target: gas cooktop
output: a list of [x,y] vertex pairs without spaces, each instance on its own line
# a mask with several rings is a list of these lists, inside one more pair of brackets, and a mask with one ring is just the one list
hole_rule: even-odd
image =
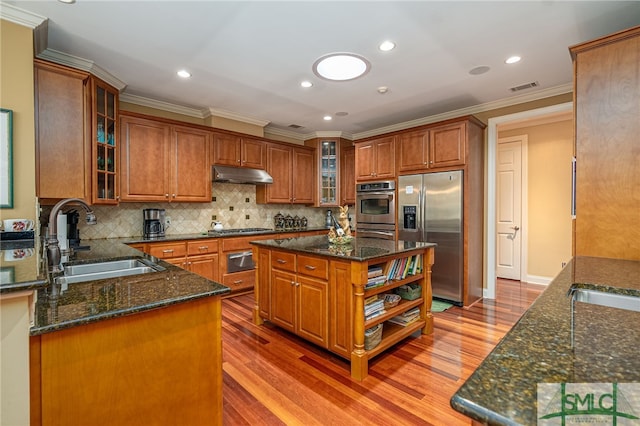
[[212,230],[208,230],[208,234],[211,235],[238,234],[255,233],[266,232],[270,232],[274,230],[267,228],[239,228],[237,229],[225,229],[218,231]]

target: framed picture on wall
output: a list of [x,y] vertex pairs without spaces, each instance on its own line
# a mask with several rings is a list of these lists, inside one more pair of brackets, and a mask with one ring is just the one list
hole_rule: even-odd
[[12,158],[12,110],[0,109],[0,208],[13,208],[13,181]]

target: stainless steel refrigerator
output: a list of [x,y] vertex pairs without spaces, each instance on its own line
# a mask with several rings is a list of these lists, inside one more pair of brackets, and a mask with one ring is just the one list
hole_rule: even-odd
[[424,241],[437,243],[435,250],[435,262],[432,269],[432,279],[433,297],[449,301],[460,306],[463,304],[463,171],[453,171],[403,176],[398,177],[398,239],[409,241]]

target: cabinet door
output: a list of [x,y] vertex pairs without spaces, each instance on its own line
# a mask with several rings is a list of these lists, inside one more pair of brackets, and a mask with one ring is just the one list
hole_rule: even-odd
[[119,140],[117,116],[118,110],[118,90],[92,76],[91,81],[92,105],[92,184],[92,203],[97,204],[113,205],[119,203],[119,184],[118,180],[119,160]]
[[375,156],[375,175],[376,179],[395,178],[395,140],[393,136],[377,140],[375,145],[376,149]]
[[329,333],[330,339],[328,348],[332,351],[348,359],[352,350],[353,331],[353,315],[352,311],[353,301],[353,288],[351,282],[351,268],[350,263],[332,261],[329,268],[330,274],[330,308],[331,314],[330,318]]
[[445,167],[465,164],[465,147],[466,123],[457,123],[433,128],[429,130],[429,168],[441,167]]
[[171,201],[211,202],[211,166],[209,160],[209,147],[212,133],[202,130],[178,126],[174,126],[172,133],[173,156],[171,158],[172,184]]
[[310,149],[293,148],[292,178],[292,202],[298,204],[313,204],[315,199],[317,177],[314,151]]
[[187,260],[188,268],[189,271],[199,275],[213,281],[219,280],[218,265],[219,265],[218,258],[218,254],[215,255],[189,256]]
[[241,158],[242,160],[241,165],[245,167],[261,169],[266,169],[266,143],[263,141],[255,139],[243,138],[241,149]]
[[296,319],[296,285],[295,287],[296,278],[295,274],[278,270],[272,270],[271,279],[271,321],[276,324],[292,332],[296,331],[295,323]]
[[170,125],[150,120],[134,117],[121,117],[120,124],[121,160],[122,164],[121,171],[121,200],[126,201],[169,201],[169,161]]
[[291,147],[274,144],[269,144],[267,148],[267,170],[273,178],[273,183],[268,185],[263,185],[257,186],[256,193],[257,203],[291,203],[292,193],[292,151]]
[[327,282],[313,279],[298,275],[296,286],[298,294],[297,313],[296,323],[297,323],[296,333],[302,337],[324,348],[328,348],[328,297]]
[[429,134],[428,130],[421,130],[419,131],[404,133],[397,136],[396,148],[398,157],[398,172],[413,171],[422,171],[429,167],[428,161],[429,149]]
[[[270,251],[261,249],[258,251],[257,270],[256,295],[258,303],[258,315],[264,319],[270,320],[271,306],[270,274],[271,266]],[[254,252],[254,258],[255,256],[255,250]]]
[[355,203],[355,159],[355,147],[347,147],[341,150],[340,171],[340,205],[354,205]]
[[375,170],[375,146],[373,142],[356,143],[355,152],[355,180],[370,180],[375,178],[374,174]]
[[90,200],[90,151],[89,128],[85,120],[88,115],[87,95],[89,74],[34,59],[36,126],[36,192],[38,197],[53,199],[76,198]]
[[236,166],[241,166],[241,145],[242,139],[238,136],[222,134],[214,134],[214,149],[213,164]]
[[318,201],[318,206],[336,206],[340,202],[339,195],[339,189],[340,165],[341,161],[339,140],[335,139],[321,139],[316,142],[316,150],[318,157],[319,180],[318,181],[319,188]]

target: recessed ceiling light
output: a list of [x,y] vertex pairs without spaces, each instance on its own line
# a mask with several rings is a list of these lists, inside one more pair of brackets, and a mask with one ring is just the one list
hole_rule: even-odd
[[191,73],[185,70],[179,70],[177,73],[177,75],[183,78],[187,78],[191,77]]
[[332,53],[319,58],[313,65],[313,70],[315,74],[324,79],[335,81],[346,81],[355,79],[363,75],[368,72],[370,68],[370,63],[364,57],[351,53]]
[[395,48],[395,43],[387,40],[387,41],[382,42],[379,46],[379,50],[384,51],[389,51]]
[[331,121],[332,119],[333,118],[329,115],[325,115],[323,118],[323,120],[327,121]]
[[378,93],[381,94],[386,94],[388,91],[388,87],[384,86],[381,86],[377,88]]
[[300,83],[301,87],[306,88],[312,87],[313,85],[314,84],[309,81],[303,81]]
[[511,56],[505,60],[505,63],[509,64],[513,64],[518,62],[522,59],[521,58],[520,56]]

